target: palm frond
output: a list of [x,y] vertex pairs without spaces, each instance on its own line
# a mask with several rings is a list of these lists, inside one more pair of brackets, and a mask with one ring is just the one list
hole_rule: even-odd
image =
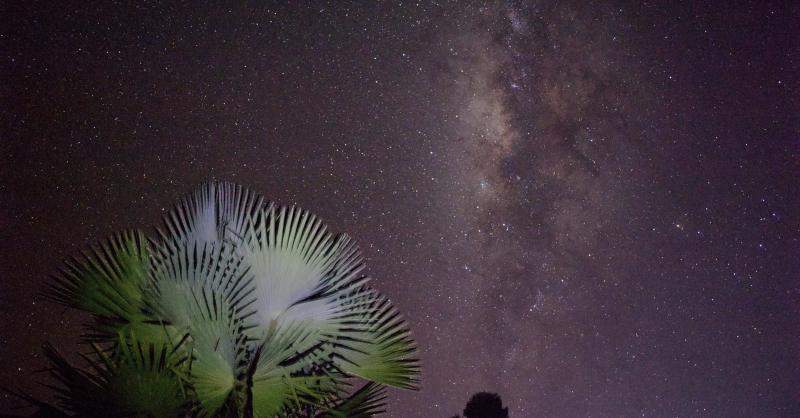
[[113,236],[78,259],[67,262],[58,275],[52,276],[53,282],[49,283],[43,294],[45,299],[87,312],[97,319],[89,326],[93,333],[90,339],[98,341],[113,341],[120,331],[126,334],[128,326],[135,328],[148,319],[142,312],[142,287],[148,282],[150,270],[150,248],[146,237],[140,231],[127,231]]
[[252,224],[247,236],[249,246],[243,260],[249,267],[254,279],[256,301],[254,306],[257,312],[255,319],[262,330],[267,329],[273,321],[288,322],[306,320],[327,320],[336,309],[333,303],[337,296],[337,290],[353,286],[363,280],[356,275],[362,268],[360,261],[347,236],[333,237],[317,218],[300,209],[280,208],[270,205]]
[[236,247],[241,245],[244,233],[251,220],[265,204],[263,198],[256,196],[240,186],[229,183],[206,182],[188,197],[183,200],[181,205],[175,207],[164,219],[165,231],[158,231],[162,244],[170,247],[182,242],[187,246],[193,246],[198,243],[201,248],[207,245],[219,245],[224,242]]
[[339,400],[320,414],[315,418],[370,418],[386,411],[382,409],[386,404],[386,386],[375,382],[368,382],[357,391],[345,398]]
[[197,299],[195,307],[198,311],[193,316],[193,322],[188,331],[192,337],[192,353],[191,376],[200,404],[201,416],[212,416],[231,398],[242,397],[241,392],[245,389],[239,377],[244,374],[246,357],[248,353],[248,346],[237,322],[230,317],[228,305],[211,292],[205,292],[202,299]]
[[362,288],[351,298],[360,302],[352,305],[352,312],[358,320],[353,322],[347,332],[337,342],[339,349],[337,353],[338,359],[337,364],[342,371],[377,382],[406,389],[416,389],[419,370],[417,360],[411,357],[416,353],[416,348],[404,321],[397,310],[378,292],[368,288]]

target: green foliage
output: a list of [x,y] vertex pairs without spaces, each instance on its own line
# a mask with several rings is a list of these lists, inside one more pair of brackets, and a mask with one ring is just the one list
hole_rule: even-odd
[[[164,217],[164,228],[152,241],[136,230],[115,235],[80,258],[69,261],[45,292],[46,299],[91,313],[92,319],[82,340],[92,346],[92,354],[83,356],[88,368],[71,365],[50,344],[44,348],[53,375],[62,386],[54,386],[62,408],[76,416],[197,417],[248,416],[256,417],[297,416],[319,411],[318,417],[367,417],[379,413],[385,397],[384,384],[414,390],[419,368],[412,356],[417,352],[401,317],[385,298],[367,286],[359,252],[348,236],[330,234],[319,219],[301,209],[277,207],[233,184],[207,183]],[[348,380],[356,375],[372,381],[347,397]]]

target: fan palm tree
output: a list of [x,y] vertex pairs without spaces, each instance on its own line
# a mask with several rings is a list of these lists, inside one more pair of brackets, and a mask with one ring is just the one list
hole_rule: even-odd
[[[67,263],[44,293],[47,299],[90,313],[92,318],[82,339],[92,349],[83,356],[89,367],[80,368],[71,364],[49,344],[43,349],[51,364],[51,373],[61,385],[53,386],[63,410],[73,416],[196,417],[368,417],[380,412],[387,385],[415,390],[419,368],[412,356],[417,352],[403,320],[385,297],[366,285],[360,253],[348,236],[330,234],[318,218],[298,208],[278,207],[234,184],[206,183],[164,217],[164,226],[153,240],[134,230],[116,234],[89,252]],[[370,382],[355,393],[349,388],[354,376]]]

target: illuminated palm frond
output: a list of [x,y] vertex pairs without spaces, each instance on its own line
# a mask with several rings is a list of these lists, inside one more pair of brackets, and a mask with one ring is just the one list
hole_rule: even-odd
[[142,312],[143,290],[150,280],[151,252],[147,238],[139,231],[126,231],[109,238],[87,253],[66,263],[58,275],[52,276],[53,280],[44,291],[45,299],[90,313],[95,320],[88,325],[92,333],[85,335],[84,339],[96,342],[113,342],[120,332],[124,334],[135,332],[142,338],[152,332],[159,332],[147,324],[149,317]]

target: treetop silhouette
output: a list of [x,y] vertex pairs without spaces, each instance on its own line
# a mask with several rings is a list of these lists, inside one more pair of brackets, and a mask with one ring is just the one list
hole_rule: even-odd
[[[466,405],[463,414],[464,418],[508,418],[508,408],[503,408],[501,398],[497,393],[483,392],[479,392],[472,395]],[[460,418],[457,414],[454,418]]]

